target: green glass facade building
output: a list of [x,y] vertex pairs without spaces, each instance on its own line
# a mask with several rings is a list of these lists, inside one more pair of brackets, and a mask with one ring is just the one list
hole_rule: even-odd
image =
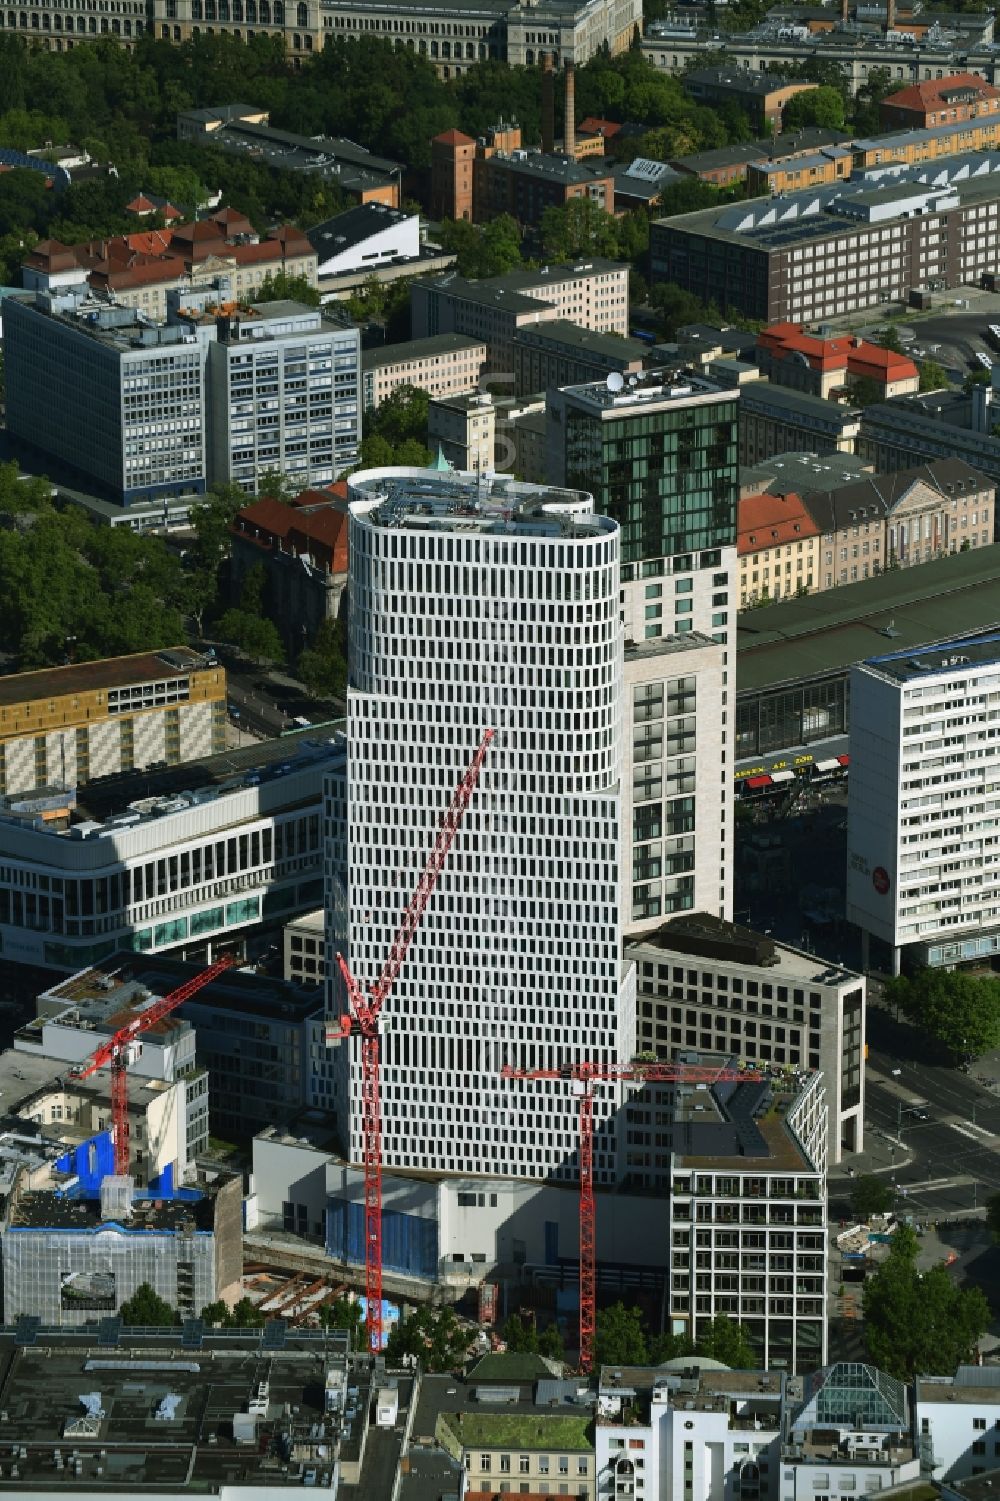
[[669,571],[685,571],[681,560],[690,555],[694,568],[701,554],[735,546],[738,487],[737,392],[694,379],[669,384],[656,375],[616,394],[599,383],[552,393],[549,441],[550,476],[561,470],[559,483],[594,493],[597,509],[617,520],[622,532],[623,579],[651,575],[663,570],[641,566],[669,558],[678,560]]

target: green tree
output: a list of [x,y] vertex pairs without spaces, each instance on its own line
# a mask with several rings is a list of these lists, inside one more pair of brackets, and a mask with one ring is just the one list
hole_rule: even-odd
[[959,1056],[979,1056],[1000,1044],[1000,979],[927,968],[917,971],[913,977],[900,976],[888,981],[885,987],[886,998],[918,1028]]
[[458,1369],[464,1361],[471,1338],[461,1327],[453,1310],[448,1308],[438,1311],[422,1306],[408,1317],[401,1319],[392,1330],[387,1341],[386,1353],[390,1360],[398,1360],[404,1355],[416,1356],[429,1371],[445,1371]]
[[149,1283],[141,1283],[131,1298],[124,1301],[119,1307],[119,1315],[125,1325],[130,1326],[158,1327],[175,1326],[179,1321],[179,1317],[171,1305],[159,1296]]
[[995,1242],[1000,1243],[1000,1194],[996,1194],[989,1197],[986,1204],[986,1221]]
[[617,257],[619,248],[619,229],[615,217],[589,198],[574,198],[563,204],[550,206],[543,211],[540,228],[543,254],[552,260],[567,261],[582,255],[594,255],[611,258]]
[[272,621],[241,609],[231,609],[226,611],[218,623],[217,630],[221,639],[232,643],[247,656],[259,664],[267,663],[280,664],[285,661],[285,650],[279,633]]
[[878,1367],[901,1381],[911,1381],[919,1374],[949,1374],[973,1357],[977,1343],[989,1325],[990,1309],[984,1294],[977,1288],[958,1288],[942,1264],[922,1272],[916,1267],[919,1243],[913,1230],[902,1225],[894,1234],[889,1256],[877,1272],[866,1283],[863,1295],[864,1336],[868,1358]]
[[853,1183],[851,1193],[851,1204],[854,1215],[860,1220],[868,1221],[872,1216],[884,1214],[892,1208],[893,1196],[892,1191],[884,1182],[874,1175],[868,1174],[858,1177]]
[[229,1310],[226,1304],[220,1299],[202,1308],[200,1317],[205,1324],[210,1327],[225,1327],[229,1316]]
[[934,360],[926,359],[921,362],[919,368],[919,390],[923,392],[940,390],[947,387],[949,383],[947,374],[942,366]]
[[361,1304],[358,1300],[347,1296],[342,1296],[321,1309],[319,1316],[321,1325],[328,1328],[348,1330],[352,1336],[352,1347],[358,1348],[363,1321]]
[[297,674],[312,696],[321,699],[343,699],[347,687],[346,628],[343,622],[328,617],[322,622],[311,646],[299,653],[296,669]]
[[991,384],[991,372],[983,367],[967,374],[963,382],[963,391],[968,394],[978,386],[987,386]]
[[540,1340],[534,1319],[518,1314],[512,1314],[503,1326],[502,1337],[510,1353],[538,1353]]
[[422,442],[426,441],[429,403],[429,395],[425,390],[409,385],[398,386],[377,408],[367,414],[365,422],[366,436],[372,435],[381,437],[394,447],[412,439]]
[[727,1315],[719,1314],[700,1331],[696,1347],[696,1354],[717,1360],[733,1369],[754,1369],[757,1362],[749,1337],[749,1331],[746,1326],[731,1319]]
[[622,1365],[644,1365],[648,1363],[648,1347],[641,1312],[637,1307],[628,1307],[620,1301],[597,1312],[594,1343],[594,1353],[597,1364]]
[[285,271],[280,271],[275,274],[267,273],[254,295],[253,299],[255,303],[264,303],[281,300],[290,300],[313,307],[320,306],[320,294],[317,288],[313,287],[304,275],[290,276]]
[[538,1335],[538,1352],[544,1357],[555,1360],[562,1361],[565,1356],[564,1344],[562,1336],[556,1323],[551,1321]]
[[827,85],[799,93],[793,96],[782,109],[782,131],[796,130],[808,127],[816,127],[832,130],[841,130],[845,123],[845,107],[843,93],[837,88]]

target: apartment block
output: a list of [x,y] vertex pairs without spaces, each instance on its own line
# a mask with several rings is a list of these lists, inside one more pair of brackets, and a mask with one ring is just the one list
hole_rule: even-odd
[[767,492],[740,498],[738,512],[739,605],[742,610],[751,605],[810,592],[820,585],[821,531],[801,497],[788,489],[779,495]]
[[724,712],[726,675],[723,646],[699,632],[625,645],[622,817],[624,856],[621,915],[623,928],[630,936],[657,926],[672,913],[706,909],[726,918],[732,911],[733,834],[731,750]]
[[[556,1067],[576,1059],[620,1061],[634,1055],[633,978],[620,964],[620,762],[622,650],[618,602],[619,529],[583,491],[530,486],[505,479],[387,469],[356,473],[350,482],[350,685],[348,690],[347,903],[331,883],[327,901],[334,941],[345,942],[353,972],[363,979],[384,963],[407,892],[415,885],[444,810],[487,728],[496,731],[462,825],[392,995],[382,1063],[383,1157],[386,1167],[572,1180],[574,1139],[570,1081],[556,1083],[543,1111],[532,1082],[502,1080],[502,1065]],[[341,1130],[351,1163],[363,1161],[360,1057],[355,1049],[339,1048]],[[610,1100],[597,1102],[597,1181],[614,1180]],[[564,672],[567,631],[578,632],[572,679]],[[335,1015],[344,1005],[336,982],[329,999]],[[384,607],[391,597],[407,600],[405,609]]]
[[412,332],[416,340],[440,334],[457,333],[482,340],[487,345],[487,368],[496,381],[513,382],[515,335],[520,328],[564,318],[591,330],[628,335],[628,267],[619,263],[596,259],[574,265],[556,265],[473,281],[453,275],[414,282],[411,294]]
[[361,437],[360,336],[357,329],[328,323],[319,311],[291,301],[279,300],[244,307],[215,317],[216,337],[209,349],[210,411],[208,470],[210,484],[233,483],[254,494],[264,473],[275,469],[297,487],[329,484],[356,461]]
[[1000,1443],[1000,1392],[991,1366],[963,1365],[954,1374],[919,1378],[915,1384],[916,1423],[922,1455],[936,1482],[943,1483],[947,1496],[949,1483],[957,1483],[956,1496],[967,1494],[963,1481],[971,1482],[970,1497],[976,1494],[977,1478],[982,1475],[985,1482],[977,1482],[983,1491],[990,1489],[988,1478],[998,1469],[996,1444]]
[[851,771],[848,821],[847,918],[859,926],[866,949],[872,936],[889,948],[894,973],[898,973],[904,947],[920,964],[947,966],[1000,953],[1000,878],[997,855],[995,784],[1000,767],[1000,753],[991,724],[1000,719],[1000,636],[986,635],[941,646],[874,658],[854,668],[851,677]]
[[993,252],[1000,209],[1000,155],[990,150],[965,152],[921,167],[887,164],[855,174],[849,182],[793,194],[781,199],[756,199],[655,221],[652,228],[650,252],[652,280],[665,279],[706,300],[712,297],[750,317],[773,322],[805,322],[828,319],[894,301],[906,301],[912,288],[945,289],[977,281],[994,269]]
[[227,676],[223,668],[183,646],[159,653],[147,653],[4,676],[0,681],[0,791],[9,804],[17,795],[52,787],[70,789],[98,778],[159,764],[175,765],[225,750]]
[[836,399],[862,382],[878,387],[878,399],[883,400],[917,391],[919,387],[919,370],[908,357],[855,336],[831,338],[809,333],[798,324],[777,324],[762,330],[757,339],[756,361],[763,374],[772,382],[816,396]]
[[158,773],[153,767],[124,776],[110,788],[90,787],[81,798],[56,791],[50,798],[11,800],[0,826],[0,858],[6,876],[0,890],[0,940],[7,960],[74,972],[124,948],[145,954],[175,949],[186,957],[209,960],[220,943],[240,945],[242,928],[285,922],[294,912],[314,909],[323,889],[320,817],[324,777],[344,761],[343,743],[304,733],[257,746],[235,771],[229,752]]
[[306,236],[292,225],[278,226],[261,239],[247,216],[224,206],[207,219],[153,231],[147,230],[68,246],[50,238],[34,246],[22,263],[22,284],[27,290],[52,292],[86,282],[95,296],[121,307],[133,307],[155,320],[166,318],[170,292],[187,294],[203,286],[214,286],[220,276],[226,277],[231,296],[249,302],[267,276],[303,277],[314,287],[317,280],[317,255]]
[[831,401],[761,380],[742,386],[740,394],[739,465],[752,466],[777,455],[809,449],[821,455],[828,453],[853,453],[860,434],[863,414],[858,406]]
[[865,978],[699,910],[688,916],[675,916],[641,938],[631,938],[625,953],[636,964],[638,1009],[637,1038],[641,1050],[676,1059],[685,1049],[728,1050],[755,1066],[820,1069],[827,1093],[829,1153],[834,1162],[863,1148],[866,1005]]
[[366,411],[376,407],[401,386],[410,386],[427,391],[431,397],[446,397],[473,391],[477,388],[487,359],[487,346],[484,340],[457,333],[447,333],[411,340],[401,345],[386,345],[364,350],[362,356],[363,405]]

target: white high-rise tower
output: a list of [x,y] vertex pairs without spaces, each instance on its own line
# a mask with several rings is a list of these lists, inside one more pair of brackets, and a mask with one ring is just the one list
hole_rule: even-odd
[[[377,975],[456,785],[487,728],[496,731],[479,783],[385,1011],[382,1045],[383,1162],[400,1169],[526,1176],[575,1176],[576,1120],[568,1082],[514,1083],[501,1079],[502,1066],[555,1067],[572,1060],[625,1061],[634,1049],[634,979],[621,971],[619,750],[623,652],[619,607],[619,530],[614,520],[594,515],[589,494],[468,476],[398,469],[359,473],[350,480],[350,682],[348,702],[347,859],[349,890],[343,924],[350,966],[366,988]],[[344,1141],[352,1161],[361,1160],[360,1060],[351,1044],[341,1049],[339,1101]],[[601,1130],[616,1104],[609,1089],[597,1106],[596,1178],[612,1181],[615,1161]]]

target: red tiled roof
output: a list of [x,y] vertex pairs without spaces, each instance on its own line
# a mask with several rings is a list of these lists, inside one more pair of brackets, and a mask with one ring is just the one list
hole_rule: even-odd
[[473,145],[475,140],[457,129],[451,129],[440,134],[433,138],[432,144],[435,142],[450,145]]
[[807,360],[811,368],[827,373],[842,370],[859,378],[868,377],[882,382],[903,380],[918,376],[917,368],[907,356],[853,336],[826,339],[806,333],[799,324],[779,323],[764,329],[758,336],[757,345],[780,359],[792,354],[799,354]]
[[236,516],[232,528],[236,533],[265,546],[273,546],[277,539],[299,552],[316,554],[334,573],[346,573],[348,568],[348,519],[346,486],[337,485],[328,490],[305,490],[289,504],[265,497],[243,508]]
[[957,73],[938,79],[915,84],[885,98],[882,102],[887,107],[926,112],[949,107],[949,102],[944,96],[958,89],[973,89],[979,99],[994,99],[1000,97],[1000,90],[977,75],[968,73]]
[[252,537],[254,532],[266,534],[266,539],[284,538],[297,519],[295,511],[281,502],[270,498],[263,498],[252,503],[238,512],[233,524],[234,530]]
[[623,127],[620,123],[593,116],[586,116],[577,127],[578,133],[591,135],[599,134],[606,138],[611,138],[619,133]]
[[769,548],[820,535],[820,529],[808,513],[800,496],[795,491],[779,496],[765,491],[761,494],[740,498],[738,505],[738,554],[744,556]]
[[125,212],[134,213],[150,213],[155,212],[156,207],[148,197],[140,193],[125,205]]

